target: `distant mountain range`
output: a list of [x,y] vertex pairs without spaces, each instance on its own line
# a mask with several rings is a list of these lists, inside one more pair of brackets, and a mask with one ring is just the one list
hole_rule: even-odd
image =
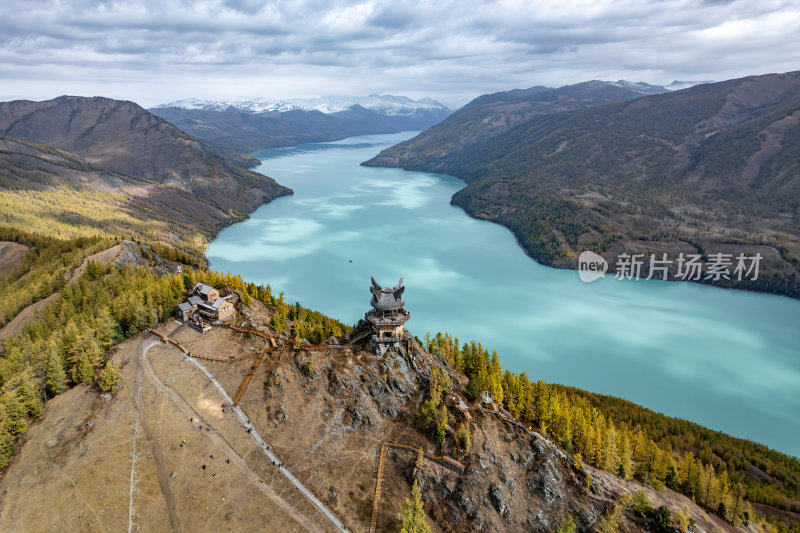
[[154,109],[174,107],[193,110],[246,112],[250,113],[283,112],[299,110],[306,111],[317,111],[328,114],[345,111],[355,106],[360,106],[380,114],[391,116],[414,116],[418,111],[449,113],[448,108],[435,100],[428,98],[416,100],[403,96],[383,95],[372,94],[364,97],[342,96],[336,96],[300,99],[289,99],[279,100],[262,97],[260,98],[216,101],[190,98],[156,106]]
[[447,162],[459,158],[462,151],[470,151],[470,147],[509,130],[538,116],[634,99],[647,95],[669,93],[666,88],[647,84],[623,81],[611,82],[594,80],[556,88],[540,86],[482,95],[416,137],[383,152],[370,163],[397,166],[412,170],[430,170],[448,173]]
[[[305,143],[338,140],[349,136],[419,130],[431,127],[447,118],[452,112],[446,106],[431,98],[413,99],[403,96],[373,94],[365,97],[344,96],[286,99],[257,98],[226,100],[206,100],[189,98],[155,106],[150,111],[201,140],[246,151]],[[475,100],[485,102],[504,100],[518,102],[535,93],[539,93],[540,113],[629,99],[644,95],[665,93],[678,88],[684,88],[700,82],[676,81],[665,87],[638,82],[619,81],[613,82],[592,81],[577,85],[571,90],[536,87],[481,97]],[[519,115],[515,111],[507,110],[503,115]],[[511,117],[509,123],[518,123],[518,117]],[[523,117],[531,115],[523,111]]]
[[151,111],[198,138],[217,144],[247,151],[312,142],[332,141],[351,136],[425,129],[439,122],[451,112],[447,107],[429,98],[414,100],[403,96],[371,95],[366,97],[331,97],[311,99],[277,100],[262,98],[247,100],[215,101],[186,99],[154,107]]
[[[452,199],[473,216],[497,222],[511,229],[527,252],[538,261],[552,266],[576,268],[578,252],[589,249],[602,254],[614,269],[619,253],[667,253],[674,258],[680,253],[711,254],[763,254],[758,281],[711,280],[713,284],[800,296],[800,72],[749,77],[666,92],[638,84],[593,81],[554,89],[539,87],[481,96],[418,136],[385,150],[365,164],[445,173],[463,178],[469,184]],[[674,82],[676,89],[689,82]]]
[[669,84],[670,85],[665,85],[664,88],[670,91],[682,90],[698,85],[716,83],[712,80],[700,81],[684,81],[676,80]]

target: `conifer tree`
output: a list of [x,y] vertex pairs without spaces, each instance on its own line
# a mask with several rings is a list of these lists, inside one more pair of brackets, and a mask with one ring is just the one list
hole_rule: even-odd
[[626,479],[632,474],[632,465],[630,443],[627,431],[623,431],[620,436],[619,447],[619,463],[618,474],[622,479]]
[[119,371],[119,367],[117,362],[108,361],[99,376],[98,381],[98,385],[103,391],[107,392],[116,393],[119,388],[121,376]]
[[443,381],[444,377],[438,366],[434,366],[431,374],[431,378],[429,384],[429,393],[430,399],[434,406],[438,407],[441,402],[444,385]]
[[26,411],[24,406],[17,396],[8,390],[3,397],[3,404],[7,421],[8,432],[14,436],[22,435],[26,432],[28,427]]
[[471,433],[469,423],[465,421],[460,424],[457,429],[457,434],[459,441],[460,446],[465,453],[469,453],[471,448]]
[[580,470],[583,468],[584,464],[583,460],[582,455],[581,453],[576,453],[573,457],[573,467],[576,469]]
[[603,515],[595,527],[595,531],[598,533],[618,533],[620,524],[622,519],[622,515],[624,510],[624,506],[620,504],[612,504]]
[[51,352],[47,357],[45,364],[45,382],[47,389],[52,396],[56,396],[64,391],[67,385],[67,377],[63,365],[61,357],[57,352]]
[[436,407],[431,400],[425,400],[421,406],[421,413],[424,423],[427,428],[432,428],[436,425],[437,421]]
[[467,386],[465,390],[465,395],[468,401],[475,401],[479,397],[480,393],[478,382],[474,377],[470,377]]
[[415,481],[412,487],[412,494],[402,502],[400,511],[398,516],[402,521],[400,533],[430,533],[430,529],[426,521],[424,507],[422,499],[421,491],[416,481]]
[[711,497],[714,491],[715,477],[713,467],[709,464],[704,467],[701,466],[700,483],[700,500],[704,506],[709,507]]
[[446,433],[448,422],[449,415],[446,406],[442,405],[440,409],[437,423],[436,434],[436,439],[438,444],[443,444],[446,438]]
[[555,531],[555,533],[574,533],[576,529],[576,525],[571,515],[569,515],[562,520],[559,526]]
[[730,521],[734,526],[738,526],[741,522],[739,514],[742,509],[743,505],[744,487],[738,483],[734,489],[733,494],[733,507],[730,514]]
[[42,400],[36,386],[34,385],[30,370],[26,369],[22,374],[20,378],[20,385],[17,392],[17,396],[27,416],[34,418],[38,418],[41,414],[43,409]]
[[92,357],[92,355],[89,350],[84,350],[79,356],[78,360],[70,370],[70,377],[72,382],[77,384],[80,383],[90,383],[94,378],[94,367]]
[[104,306],[98,312],[95,320],[94,327],[98,343],[103,350],[106,350],[118,342],[122,339],[122,332],[117,322],[113,318],[108,308]]
[[71,317],[67,322],[61,337],[61,346],[63,350],[63,354],[65,358],[69,359],[72,357],[82,349],[82,347],[79,343],[79,330],[77,325]]
[[633,496],[632,505],[632,509],[642,517],[645,517],[652,509],[652,508],[648,499],[645,490],[637,491]]
[[7,466],[14,452],[14,439],[11,433],[9,420],[2,402],[0,400],[0,469]]
[[417,474],[424,465],[424,451],[421,445],[418,450],[417,458],[415,462],[415,465],[412,478],[413,477],[415,478]]

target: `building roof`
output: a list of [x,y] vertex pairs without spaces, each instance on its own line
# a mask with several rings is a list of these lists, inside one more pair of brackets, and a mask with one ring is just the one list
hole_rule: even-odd
[[209,310],[216,311],[220,308],[223,303],[227,301],[229,297],[225,297],[214,300],[213,302],[206,303],[208,302],[200,302],[199,306]]
[[205,302],[199,297],[195,295],[192,295],[187,299],[188,303],[194,306],[204,304]]
[[183,302],[177,305],[178,309],[185,312],[191,310],[193,307],[193,305],[187,302]]
[[401,309],[404,305],[404,300],[402,296],[404,291],[403,278],[401,277],[398,283],[393,287],[382,287],[371,277],[372,286],[370,290],[373,295],[370,303],[372,307],[378,310],[392,310]]
[[194,291],[204,296],[208,296],[209,293],[213,290],[214,290],[213,287],[207,285],[203,283],[197,283],[194,288]]

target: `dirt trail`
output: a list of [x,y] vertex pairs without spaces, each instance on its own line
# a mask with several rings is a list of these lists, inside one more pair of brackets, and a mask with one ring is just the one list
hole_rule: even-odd
[[137,370],[135,390],[135,402],[137,409],[138,417],[147,437],[151,444],[153,455],[156,465],[159,484],[167,505],[170,521],[173,531],[180,533],[181,530],[174,496],[169,485],[169,479],[166,469],[162,450],[156,439],[154,439],[145,419],[142,405],[141,392],[141,385],[145,359],[147,350],[159,342],[154,340],[151,340],[142,342],[138,345],[136,353],[137,361]]
[[[255,428],[251,425],[249,434],[252,440],[258,444],[261,450],[273,463],[277,464],[279,471],[285,477],[318,509],[322,512],[334,527],[339,531],[344,533],[348,530],[338,519],[327,506],[326,506],[307,488],[296,478],[289,469],[277,456],[270,447],[270,445],[259,434]],[[233,405],[233,401],[224,388],[219,382],[198,360],[187,355],[183,354],[187,361],[194,365],[203,372],[217,389],[227,403]],[[243,424],[249,424],[250,418],[244,413],[240,407],[233,406],[232,410],[239,418]]]
[[30,249],[29,247],[15,242],[4,241],[0,241],[0,275],[5,275],[10,273],[21,259],[27,254]]
[[32,304],[25,308],[0,329],[0,339],[2,339],[18,335],[22,332],[24,326],[34,319],[38,311],[42,309],[57,298],[58,294],[57,292],[47,297]]
[[170,398],[175,405],[186,417],[200,420],[211,430],[203,434],[218,446],[225,451],[233,463],[241,469],[259,489],[299,523],[303,525],[307,531],[319,531],[306,517],[299,514],[295,508],[275,492],[271,488],[260,481],[261,477],[257,474],[221,434],[207,422],[203,418],[178,392],[159,378],[148,357],[147,353],[150,347],[159,344],[157,340],[145,341],[147,345],[142,349],[139,370],[143,369],[147,376],[158,390]]
[[137,451],[136,445],[138,433],[139,418],[139,414],[137,409],[137,416],[134,428],[133,429],[133,436],[131,458],[131,472],[130,477],[129,502],[128,517],[129,515],[128,533],[132,531],[134,511],[135,509],[133,504],[134,500],[136,455]]
[[[38,301],[33,303],[20,311],[13,319],[0,328],[0,339],[6,338],[18,335],[22,332],[23,328],[35,318],[37,312],[45,307],[56,299],[59,293],[57,291]],[[94,254],[84,259],[80,265],[66,274],[66,279],[69,284],[75,283],[83,273],[89,260],[96,260],[106,262],[116,261],[126,249],[124,245],[126,243],[121,243],[103,251]],[[8,259],[3,257],[4,250],[6,245],[15,243],[0,242],[0,275],[3,270],[3,265],[8,263]],[[27,252],[28,248],[23,246]]]

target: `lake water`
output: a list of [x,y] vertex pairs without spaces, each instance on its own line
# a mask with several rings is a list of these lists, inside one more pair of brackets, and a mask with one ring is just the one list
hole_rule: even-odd
[[421,339],[426,332],[449,331],[462,341],[475,339],[499,353],[504,367],[518,372],[526,369],[530,377],[623,397],[652,409],[759,442],[800,457],[800,301],[782,297],[719,289],[690,283],[604,279],[589,284],[580,282],[577,272],[543,267],[525,255],[508,229],[470,218],[448,201],[464,184],[459,179],[435,174],[358,166],[382,149],[412,136],[404,134],[355,137],[336,142],[303,145],[254,153],[263,163],[257,170],[294,189],[295,196],[281,198],[258,209],[248,220],[225,229],[206,251],[213,269],[241,274],[245,279],[271,284],[276,293],[283,290],[289,303],[296,301],[353,324],[369,309],[369,276],[386,286],[404,276],[406,307],[412,315],[406,327]]

